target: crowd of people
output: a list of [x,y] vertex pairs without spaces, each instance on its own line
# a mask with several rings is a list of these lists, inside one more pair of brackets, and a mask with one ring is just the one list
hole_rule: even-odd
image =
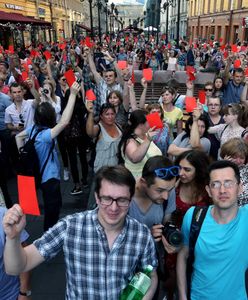
[[[29,271],[36,266],[54,257],[62,249],[64,253],[66,268],[66,299],[98,299],[117,300],[133,275],[148,265],[152,265],[151,285],[143,300],[157,300],[162,290],[167,300],[204,299],[246,300],[248,294],[247,281],[248,258],[246,251],[248,236],[246,232],[248,216],[248,104],[248,66],[247,62],[248,46],[245,42],[232,45],[223,45],[218,41],[207,41],[199,40],[192,43],[180,41],[180,46],[160,40],[157,45],[153,37],[147,37],[143,34],[125,36],[121,34],[111,38],[103,36],[101,41],[83,38],[79,41],[64,40],[59,43],[34,45],[12,52],[0,48],[0,193],[1,201],[0,220],[0,299],[5,300],[24,300],[30,297]],[[8,193],[8,179],[18,174],[19,152],[29,138],[34,138],[41,174],[41,188],[44,205],[44,235],[29,246],[26,242],[28,234],[25,230],[26,219],[21,207],[13,202]],[[70,194],[75,197],[89,187],[88,210],[59,219],[60,211],[63,204],[60,185],[62,180],[67,181],[71,178],[73,183]],[[147,92],[150,82],[144,75],[139,83],[142,89],[139,99],[136,94],[135,71],[151,68],[153,74],[158,71],[171,72],[171,77],[161,89],[161,98],[148,101]],[[206,72],[215,74],[214,82],[208,81],[203,84],[204,102],[197,100],[196,106],[190,114],[185,115],[187,97],[194,97],[194,74],[203,78]],[[196,243],[192,248],[192,226],[195,207],[207,207],[206,215]],[[179,245],[172,244],[164,232],[168,222],[182,232],[183,242]],[[180,94],[180,83],[173,78],[178,71],[185,71],[187,75],[185,95]],[[157,112],[163,125],[159,128],[149,126],[147,115]],[[193,271],[189,280],[187,274],[187,258],[192,255],[192,249],[194,254]],[[71,84],[66,74],[69,69],[73,71],[75,79]]]

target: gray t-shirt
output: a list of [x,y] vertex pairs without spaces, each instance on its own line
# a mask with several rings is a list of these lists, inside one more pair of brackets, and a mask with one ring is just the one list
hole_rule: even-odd
[[[190,138],[188,137],[184,137],[186,133],[184,131],[178,135],[172,143],[181,148],[189,148],[189,150],[193,148],[192,147],[190,143]],[[201,137],[203,138],[200,138],[200,142],[202,146],[205,153],[208,154],[209,154],[211,143],[209,139],[205,137]]]
[[175,200],[176,198],[175,189],[173,189],[170,193],[168,198],[167,203],[166,209],[164,209],[163,205],[154,204],[154,203],[151,205],[147,212],[144,213],[138,206],[136,202],[134,196],[131,201],[128,214],[132,217],[139,221],[140,223],[144,224],[149,228],[150,228],[155,224],[162,224],[163,222],[164,216],[165,216],[173,212],[176,208]]

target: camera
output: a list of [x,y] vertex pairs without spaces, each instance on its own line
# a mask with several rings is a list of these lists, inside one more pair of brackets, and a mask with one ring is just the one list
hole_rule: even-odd
[[163,234],[169,244],[175,247],[179,247],[182,243],[183,237],[181,231],[171,222],[167,222],[164,224],[163,233]]
[[49,90],[44,88],[42,91],[42,93],[46,95],[49,94]]

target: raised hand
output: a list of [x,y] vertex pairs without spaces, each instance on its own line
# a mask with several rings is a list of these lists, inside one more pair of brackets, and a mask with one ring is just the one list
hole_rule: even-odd
[[9,239],[13,239],[18,237],[23,229],[25,228],[26,224],[26,217],[23,213],[22,209],[21,208],[18,204],[16,204],[6,212],[4,217],[3,220],[3,225],[4,231],[6,235]]

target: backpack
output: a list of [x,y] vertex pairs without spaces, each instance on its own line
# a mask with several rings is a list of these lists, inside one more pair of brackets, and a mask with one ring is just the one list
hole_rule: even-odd
[[193,270],[194,256],[194,251],[196,243],[198,237],[204,220],[207,212],[208,211],[208,207],[204,207],[196,206],[194,209],[190,230],[189,239],[189,253],[187,261],[187,267],[186,271],[187,281],[187,287],[188,299],[192,299],[190,298],[191,286],[191,279]]
[[42,176],[44,172],[46,166],[51,155],[55,145],[55,144],[54,140],[53,142],[48,155],[42,167],[42,169],[40,169],[40,165],[38,156],[35,147],[35,140],[37,136],[39,133],[48,128],[39,128],[33,136],[32,135],[33,132],[35,128],[35,126],[33,126],[29,138],[22,148],[21,146],[19,151],[18,170],[17,174],[27,176],[31,176],[35,178],[36,187],[39,187],[41,183]]

